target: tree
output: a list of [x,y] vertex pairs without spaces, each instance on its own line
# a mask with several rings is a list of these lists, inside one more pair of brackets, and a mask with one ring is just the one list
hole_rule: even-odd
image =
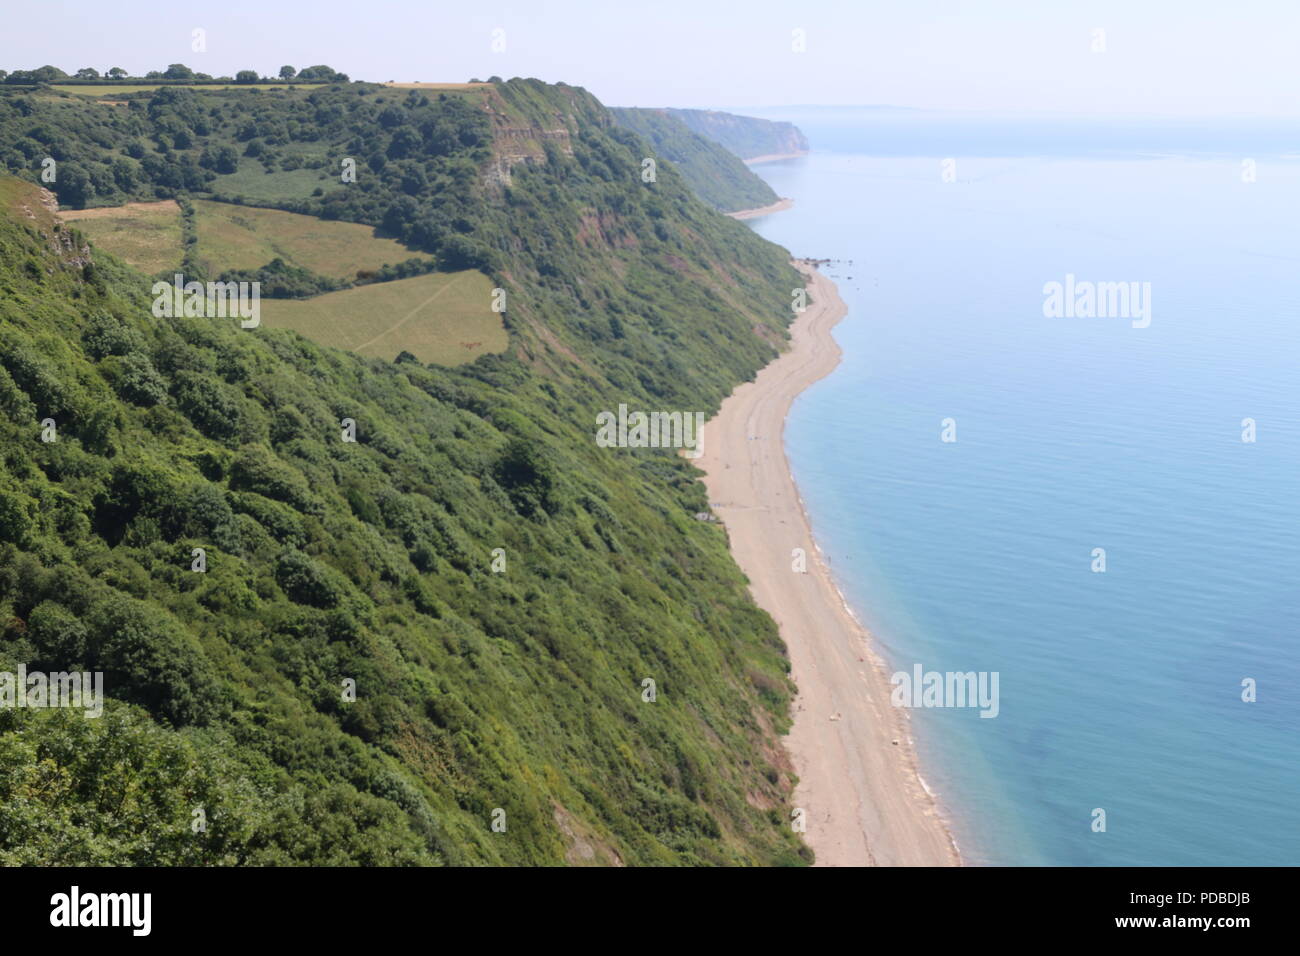
[[297,72],[295,68],[289,65],[285,65],[280,68],[279,75],[281,78],[286,80],[294,78]]
[[409,126],[399,128],[390,143],[387,154],[389,158],[398,159],[408,156],[417,155],[423,142],[419,134]]
[[342,596],[341,589],[336,586],[322,565],[296,549],[283,552],[277,561],[275,569],[276,582],[290,599],[296,603],[321,608],[331,608],[337,606]]
[[67,79],[68,75],[63,71],[50,65],[46,65],[31,71],[18,70],[8,75],[7,82],[18,84],[31,84],[52,83],[58,80]]
[[199,160],[199,165],[205,168],[211,169],[220,174],[228,174],[236,172],[238,168],[238,155],[232,146],[226,144],[214,146],[209,146],[204,149]]
[[339,73],[327,65],[314,65],[303,69],[299,72],[297,78],[301,80],[306,80],[343,83],[348,81],[347,75]]
[[554,468],[533,442],[517,437],[511,439],[493,469],[493,477],[506,491],[518,511],[525,516],[533,516],[543,512],[553,514],[559,509],[556,496]]
[[37,502],[29,496],[20,492],[11,492],[0,488],[0,541],[8,541],[24,546],[28,546],[31,533],[36,527],[33,517],[36,510]]
[[128,75],[126,70],[120,67],[113,67],[107,71],[107,76],[116,79],[122,78]]
[[241,84],[249,84],[256,83],[260,77],[255,71],[249,70],[240,70],[235,77],[235,82]]
[[192,79],[194,75],[193,71],[188,67],[183,64],[171,64],[162,74],[164,78],[171,79]]
[[75,77],[81,79],[99,79],[100,75],[98,71],[93,68],[87,67],[77,70]]
[[80,167],[65,163],[60,166],[55,191],[61,203],[77,208],[83,208],[94,192],[89,176]]

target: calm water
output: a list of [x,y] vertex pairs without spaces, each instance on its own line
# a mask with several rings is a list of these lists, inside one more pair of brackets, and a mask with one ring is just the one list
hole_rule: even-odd
[[[789,419],[788,449],[819,540],[849,598],[895,668],[1000,672],[1000,715],[992,720],[959,708],[914,711],[925,776],[944,802],[967,860],[992,864],[1299,864],[1300,858],[1300,208],[1300,136],[1242,122],[1215,129],[1099,124],[936,123],[933,119],[790,111],[766,114],[800,124],[817,150],[808,158],[755,167],[795,209],[751,224],[798,255],[826,257],[851,312],[835,333],[846,354],[838,371],[800,397]],[[1045,318],[1043,285],[1069,274],[1080,280],[1150,282],[1152,314],[1146,329],[1125,318]],[[1242,678],[1258,681],[1258,702],[1242,702]],[[957,442],[941,442],[941,421],[955,419]],[[1094,807],[1106,810],[1106,833],[1091,832]],[[955,182],[943,182],[941,159],[955,157]],[[1257,422],[1257,442],[1242,442],[1244,418]],[[1093,548],[1105,548],[1106,572],[1093,573]],[[1255,160],[1256,182],[1241,181],[1245,158]]]

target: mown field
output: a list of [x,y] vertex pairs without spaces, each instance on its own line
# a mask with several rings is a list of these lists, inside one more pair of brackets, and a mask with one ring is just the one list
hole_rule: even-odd
[[483,354],[504,352],[509,341],[499,314],[491,311],[492,282],[479,271],[467,270],[453,273],[435,273],[401,280],[371,284],[302,300],[262,300],[262,323],[267,326],[293,329],[316,342],[391,361],[404,350],[423,362],[456,367]]
[[141,271],[151,275],[173,272],[180,268],[182,259],[182,234],[180,210],[174,199],[151,203],[131,203],[124,206],[64,211],[59,214],[65,220],[73,222],[95,245],[103,247]]
[[374,228],[356,223],[325,220],[285,211],[195,200],[199,259],[212,272],[258,268],[277,258],[332,278],[353,279],[359,271],[371,271],[420,256],[395,240],[376,236]]
[[[201,200],[195,201],[199,261],[212,277],[228,270],[248,270],[260,268],[277,258],[333,279],[354,279],[359,271],[372,271],[421,256],[392,239],[377,237],[372,227],[355,223],[325,220],[289,212]],[[131,203],[124,206],[62,211],[61,217],[74,223],[94,243],[148,274],[168,273],[181,267],[182,233],[180,209],[174,200],[151,203]]]
[[[507,348],[507,335],[499,314],[490,311],[492,282],[480,271],[466,270],[370,284],[304,299],[262,299],[261,314],[264,325],[292,329],[319,343],[389,360],[405,350],[424,363],[456,366]],[[194,199],[198,240],[197,258],[207,275],[214,278],[229,270],[256,270],[277,258],[330,278],[353,280],[359,271],[372,271],[420,256],[396,241],[376,236],[374,227],[275,210]],[[175,200],[152,203],[132,203],[117,207],[60,212],[93,242],[149,275],[168,275],[182,268],[182,214]]]

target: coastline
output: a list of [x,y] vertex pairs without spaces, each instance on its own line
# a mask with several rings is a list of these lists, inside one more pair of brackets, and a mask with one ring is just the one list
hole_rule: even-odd
[[726,213],[725,215],[738,220],[746,220],[789,209],[793,206],[794,200],[790,198],[781,198],[776,202],[766,206]]
[[[805,810],[806,840],[822,866],[893,865],[928,866],[960,864],[958,851],[919,773],[906,710],[891,706],[889,676],[864,627],[854,618],[816,544],[785,453],[783,434],[787,413],[796,396],[837,367],[841,353],[830,332],[847,311],[834,283],[811,266],[795,263],[807,279],[811,303],[792,325],[790,348],[758,373],[755,381],[739,385],[705,427],[704,454],[695,462],[704,472],[712,508],[727,529],[731,551],[748,578],[753,599],[773,617],[788,648],[797,695],[793,703],[793,725],[785,743],[799,777],[792,804]],[[807,556],[807,574],[792,570],[792,548],[802,548]]]
[[798,158],[808,155],[808,150],[803,150],[790,153],[766,154],[742,160],[747,165],[751,165],[782,160]]

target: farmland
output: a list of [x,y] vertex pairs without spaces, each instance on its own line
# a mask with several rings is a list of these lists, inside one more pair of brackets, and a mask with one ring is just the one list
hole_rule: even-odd
[[326,220],[284,211],[196,200],[199,259],[212,275],[228,270],[256,269],[276,258],[332,278],[352,279],[358,271],[376,270],[387,264],[395,264],[419,255],[394,240],[375,236],[374,228],[361,224]]
[[182,236],[180,210],[174,199],[151,203],[131,203],[124,206],[65,211],[59,214],[65,220],[75,222],[79,230],[95,244],[108,250],[139,270],[151,275],[174,271],[180,267],[182,256]]
[[[499,315],[491,311],[491,283],[481,272],[466,270],[370,284],[304,299],[264,299],[261,307],[265,325],[292,329],[320,343],[390,360],[405,350],[422,361],[454,366],[507,348],[507,336]],[[333,279],[353,280],[359,272],[372,271],[419,256],[394,240],[376,236],[372,226],[328,220],[282,211],[195,199],[198,264],[212,278],[228,271],[254,271],[277,259]],[[182,268],[182,214],[175,200],[60,213],[97,245],[150,275],[168,274]]]
[[454,273],[439,273],[367,285],[302,300],[264,300],[261,304],[263,325],[292,329],[321,344],[345,349],[367,356],[392,360],[402,351],[409,352],[422,362],[453,366],[471,361],[480,355],[505,351],[508,339],[499,314],[491,312],[492,288],[490,280],[480,272],[467,270]]
[[326,187],[338,181],[337,174],[331,175],[319,169],[304,167],[289,170],[279,169],[267,171],[262,164],[245,157],[240,162],[237,172],[220,175],[213,181],[213,193],[228,197],[239,197],[256,202],[269,202],[288,199],[306,199],[319,187]]
[[[199,200],[194,201],[198,240],[198,261],[212,277],[229,270],[259,269],[277,258],[333,279],[354,279],[358,271],[372,271],[421,256],[391,239],[377,237],[372,226],[327,220],[283,211]],[[92,242],[152,276],[179,269],[182,257],[182,232],[180,210],[175,200],[150,203],[132,203],[122,206],[60,212],[63,219],[73,222]]]

